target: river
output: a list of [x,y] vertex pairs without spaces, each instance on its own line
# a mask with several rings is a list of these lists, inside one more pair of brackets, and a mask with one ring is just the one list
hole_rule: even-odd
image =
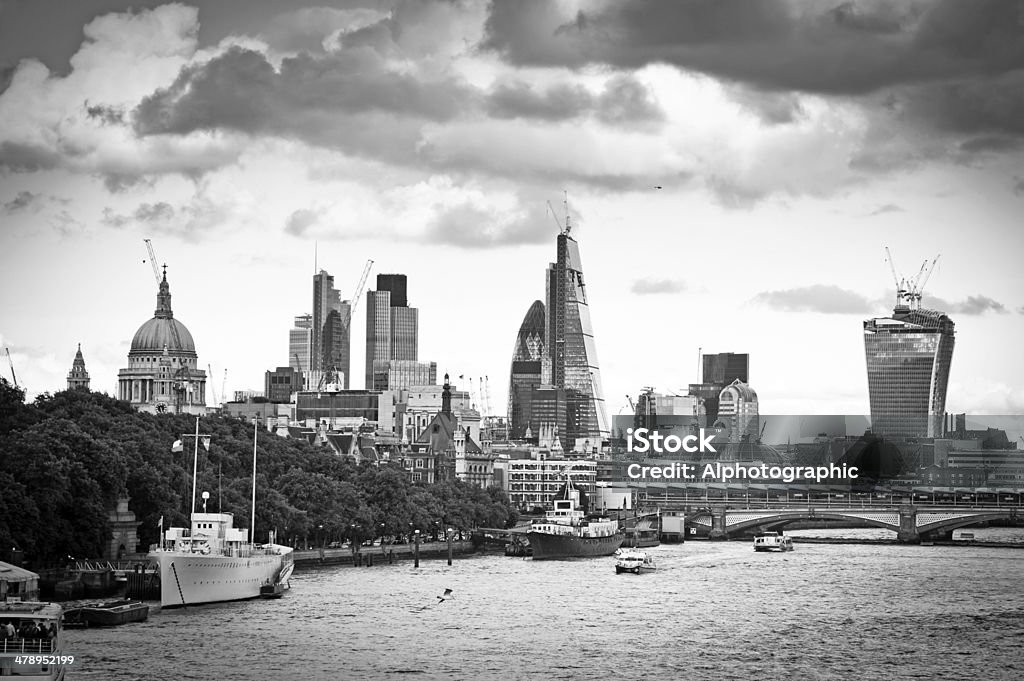
[[[78,657],[67,678],[110,681],[188,679],[227,681],[255,679],[462,679],[760,679],[1018,679],[1024,677],[1024,549],[880,544],[798,544],[791,554],[754,553],[749,542],[691,542],[654,548],[659,571],[642,575],[615,575],[612,558],[549,562],[484,554],[456,560],[451,568],[442,561],[424,561],[417,570],[408,562],[370,568],[334,567],[298,571],[282,600],[218,604],[155,612],[147,622],[115,628],[68,631],[68,650]],[[1021,536],[1021,530],[990,529],[986,538]],[[793,536],[814,536],[818,531],[795,531]],[[447,587],[455,597],[437,601]]]

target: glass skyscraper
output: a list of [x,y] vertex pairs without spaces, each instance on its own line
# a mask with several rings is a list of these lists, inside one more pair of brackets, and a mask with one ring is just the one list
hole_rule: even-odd
[[343,387],[348,390],[350,381],[350,334],[351,306],[349,301],[341,299],[339,292],[334,287],[334,277],[322,270],[314,276],[313,287],[313,309],[311,323],[310,350],[309,360],[310,372],[309,388],[315,389],[321,378],[332,371],[343,373]]
[[566,397],[572,401],[567,410],[572,416],[569,425],[568,442],[574,445],[577,438],[588,438],[594,446],[610,435],[610,424],[605,404],[578,243],[569,235],[568,228],[557,237],[557,260],[549,266],[547,273],[547,341],[544,348],[544,383],[569,390]]
[[365,385],[367,389],[388,389],[375,380],[375,372],[378,377],[388,375],[385,363],[389,361],[418,361],[418,309],[407,305],[407,279],[405,274],[377,274],[377,290],[367,291],[367,320]]
[[920,437],[941,437],[947,387],[954,346],[954,322],[942,312],[911,307],[900,300],[891,317],[870,319],[863,322],[872,428],[872,432],[878,435],[901,438]]
[[532,304],[522,322],[515,343],[512,360],[509,393],[508,415],[509,423],[509,437],[513,439],[524,439],[530,423],[530,408],[531,390],[542,383],[542,365],[545,343],[545,311],[543,302],[537,300]]

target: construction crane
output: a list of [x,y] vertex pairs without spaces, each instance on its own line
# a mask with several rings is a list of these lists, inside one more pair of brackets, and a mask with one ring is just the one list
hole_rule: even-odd
[[564,229],[559,221],[557,214],[549,200],[547,203],[560,234],[569,235],[571,231],[572,227],[569,213],[567,195],[567,190],[563,190],[563,203],[565,218],[565,222]]
[[767,423],[767,419],[765,419],[762,425],[762,427],[759,435],[758,442],[761,442],[763,439],[763,437]]
[[899,306],[907,294],[905,280],[900,280],[897,274],[895,266],[889,249],[886,245],[885,249],[887,262],[889,263],[891,272],[896,286],[896,306]]
[[629,394],[626,394],[625,396],[628,404],[630,408],[631,412],[635,412],[636,408],[635,404],[633,400]]
[[14,386],[18,388],[18,383],[16,377],[12,358],[10,353],[9,348],[5,348],[6,353],[9,364]]
[[[228,372],[227,368],[225,368],[223,377],[221,395],[225,402],[227,401],[226,392],[226,384]],[[211,379],[212,381],[212,376]]]
[[159,285],[161,281],[161,278],[154,250],[150,239],[143,239],[146,244],[152,269],[156,283]]
[[937,255],[929,265],[927,258],[922,264],[916,276],[911,280],[898,276],[889,248],[885,247],[886,258],[889,263],[897,291],[896,302],[897,307],[904,305],[911,309],[919,309],[925,287],[941,255]]
[[217,394],[215,388],[213,384],[213,374],[212,367],[208,362],[208,375],[210,379],[211,383],[210,387],[213,399],[214,405],[219,405],[220,403],[217,398]]

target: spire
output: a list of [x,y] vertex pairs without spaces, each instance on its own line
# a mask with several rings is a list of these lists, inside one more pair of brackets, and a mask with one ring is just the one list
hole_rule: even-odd
[[157,307],[154,316],[158,318],[173,318],[171,306],[171,295],[169,292],[169,285],[167,281],[166,274],[166,263],[163,267],[163,278],[159,285],[159,290],[157,298]]
[[90,386],[90,377],[86,369],[83,355],[81,349],[81,344],[79,343],[75,358],[71,369],[67,376],[67,390],[79,388],[88,390]]
[[442,404],[441,413],[451,416],[451,388],[449,380],[449,375],[446,373],[444,377],[444,381],[442,395]]

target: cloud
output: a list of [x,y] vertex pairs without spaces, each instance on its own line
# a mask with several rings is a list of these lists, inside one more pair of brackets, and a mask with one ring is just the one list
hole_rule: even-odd
[[1014,195],[1019,196],[1024,196],[1024,177],[1015,177],[1014,182],[1012,188]]
[[481,249],[549,242],[555,230],[543,199],[531,193],[524,194],[522,187],[489,185],[486,190],[476,183],[456,183],[451,176],[435,175],[427,180],[380,191],[350,182],[330,201],[294,210],[285,221],[284,231],[292,235],[328,241],[344,241],[381,238],[470,249]]
[[923,306],[950,314],[957,314],[973,316],[981,315],[987,312],[991,312],[1003,315],[1009,311],[1004,304],[981,294],[969,296],[961,302],[951,302],[929,294],[924,299]]
[[661,294],[682,292],[686,289],[686,285],[684,281],[675,279],[660,279],[648,278],[650,279],[635,280],[630,289],[632,293],[639,295]]
[[947,0],[924,3],[895,3],[869,0],[832,5],[813,1],[764,0],[754,3],[726,0],[675,2],[643,0],[627,3],[604,3],[579,9],[568,3],[550,3],[545,0],[494,0],[488,17],[483,47],[496,51],[513,64],[580,67],[594,63],[621,68],[638,68],[660,62],[769,90],[790,90],[836,94],[863,94],[896,84],[1008,72],[1024,65],[1024,37],[1017,2],[1005,0],[979,0],[969,3]]
[[664,116],[648,87],[632,76],[620,74],[609,79],[601,93],[596,95],[578,83],[558,83],[541,92],[537,91],[528,83],[518,80],[498,84],[488,93],[483,106],[489,115],[499,119],[510,118],[528,118],[549,121],[558,121],[590,115],[605,123],[613,125],[654,122],[662,120]]
[[894,213],[905,212],[905,209],[896,204],[890,203],[881,206],[870,212],[867,216],[871,217],[889,213]]
[[13,199],[2,204],[5,212],[11,214],[23,211],[39,201],[41,195],[28,191],[20,191]]
[[304,209],[299,209],[291,213],[286,222],[285,231],[295,236],[302,236],[306,229],[315,224],[319,218],[319,213],[315,211]]
[[757,293],[753,301],[779,310],[797,312],[816,312],[830,314],[870,313],[873,308],[871,302],[863,295],[832,285],[817,285]]

